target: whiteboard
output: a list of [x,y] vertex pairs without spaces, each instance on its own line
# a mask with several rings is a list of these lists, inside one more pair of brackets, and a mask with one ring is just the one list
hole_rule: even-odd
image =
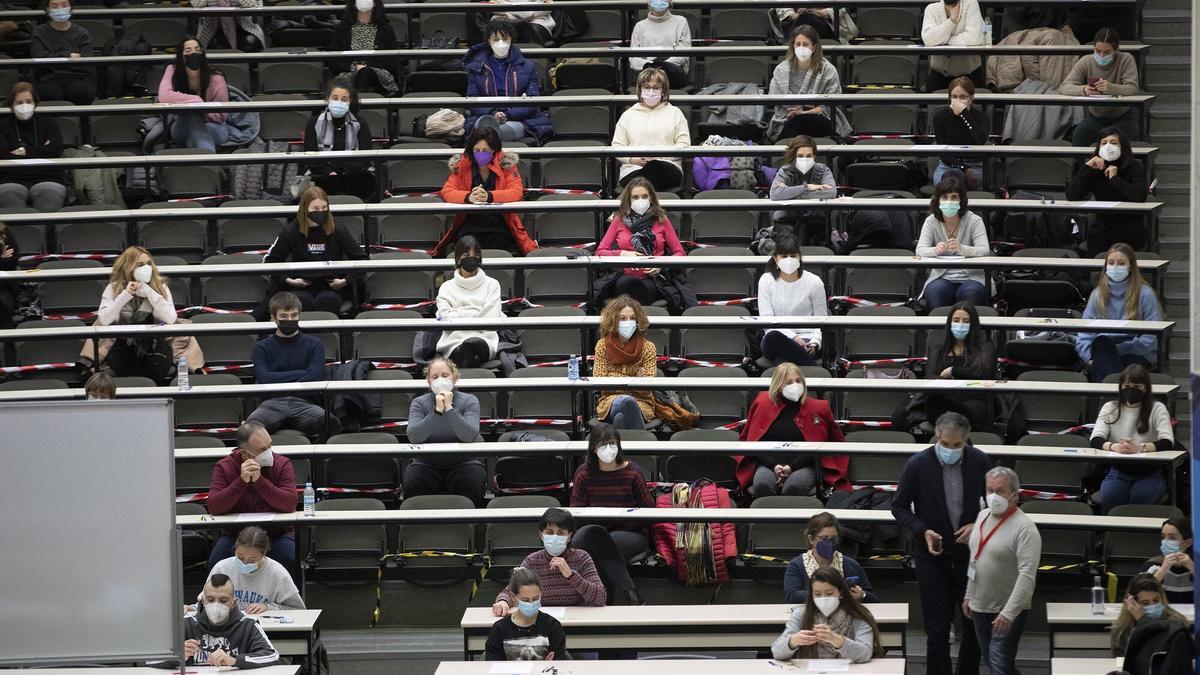
[[174,522],[173,412],[170,400],[136,400],[9,403],[0,408],[0,543],[0,664],[106,662],[174,658],[181,645],[181,577],[179,545]]

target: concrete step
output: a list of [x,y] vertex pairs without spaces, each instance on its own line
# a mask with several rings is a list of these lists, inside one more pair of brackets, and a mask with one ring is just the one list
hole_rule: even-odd
[[1168,147],[1177,152],[1190,152],[1191,138],[1189,131],[1169,130],[1164,129],[1160,130],[1152,129],[1150,133],[1150,142],[1159,147]]
[[1191,67],[1190,58],[1186,56],[1148,56],[1146,62],[1146,81],[1143,86],[1150,87],[1160,84],[1176,84],[1189,81],[1188,77]]
[[1151,45],[1150,53],[1157,56],[1175,56],[1190,57],[1190,49],[1191,41],[1189,37],[1181,36],[1165,36],[1157,35],[1149,36],[1143,36],[1143,42],[1147,44]]
[[1164,153],[1160,152],[1154,160],[1153,164],[1154,178],[1158,180],[1160,185],[1177,184],[1187,185],[1191,176],[1191,163],[1187,156],[1178,152]]
[[1191,103],[1192,92],[1190,86],[1186,85],[1172,84],[1153,84],[1147,86],[1147,91],[1156,96],[1154,107],[1161,105],[1187,105]]
[[1185,7],[1167,8],[1156,8],[1152,9],[1148,8],[1143,10],[1143,34],[1148,37],[1189,37],[1191,28],[1191,10]]
[[[1150,110],[1150,128],[1156,131],[1179,131],[1186,132],[1190,131],[1190,104],[1168,104],[1160,105],[1156,102]],[[1181,72],[1180,77],[1189,75]]]
[[1190,238],[1186,227],[1172,226],[1169,233],[1167,225],[1160,220],[1159,251],[1162,255],[1177,264],[1182,263],[1185,268],[1190,260]]
[[1177,265],[1167,269],[1165,289],[1168,294],[1178,293],[1183,294],[1187,294],[1190,287],[1190,274],[1188,269],[1183,266]]

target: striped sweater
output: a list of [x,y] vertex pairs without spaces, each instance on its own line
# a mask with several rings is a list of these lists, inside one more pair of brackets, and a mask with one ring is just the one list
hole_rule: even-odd
[[[540,580],[542,587],[541,603],[545,606],[605,606],[607,594],[590,555],[585,551],[569,547],[562,555],[573,572],[569,577],[563,577],[561,573],[550,567],[551,556],[543,549],[530,554],[522,561],[522,566],[535,572]],[[506,588],[496,595],[495,602],[505,601],[510,607],[515,607],[517,603],[512,594]]]
[[629,508],[633,507],[654,508],[655,502],[649,491],[641,469],[635,462],[628,461],[624,467],[613,471],[589,471],[586,464],[579,467],[574,476],[569,505],[573,507],[598,507]]

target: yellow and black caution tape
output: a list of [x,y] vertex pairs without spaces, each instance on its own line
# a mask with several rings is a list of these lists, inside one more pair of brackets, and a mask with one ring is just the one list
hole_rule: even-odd
[[377,626],[381,618],[382,612],[382,585],[384,566],[389,562],[394,562],[407,558],[436,558],[440,557],[465,559],[471,562],[481,561],[480,574],[474,579],[469,600],[473,599],[477,593],[481,582],[486,578],[492,563],[490,556],[479,553],[461,553],[445,551],[423,550],[384,555],[380,559],[377,573],[376,596],[376,605],[373,612],[372,627]]
[[768,562],[777,562],[786,563],[790,562],[790,558],[784,558],[772,556],[748,553],[739,553],[739,559],[748,560],[762,560]]

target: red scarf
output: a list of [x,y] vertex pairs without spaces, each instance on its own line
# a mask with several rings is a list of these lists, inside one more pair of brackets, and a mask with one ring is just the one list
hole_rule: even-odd
[[637,335],[632,339],[623,343],[615,336],[606,338],[604,346],[604,357],[611,363],[615,365],[625,365],[639,361],[642,352],[644,339],[642,335]]

